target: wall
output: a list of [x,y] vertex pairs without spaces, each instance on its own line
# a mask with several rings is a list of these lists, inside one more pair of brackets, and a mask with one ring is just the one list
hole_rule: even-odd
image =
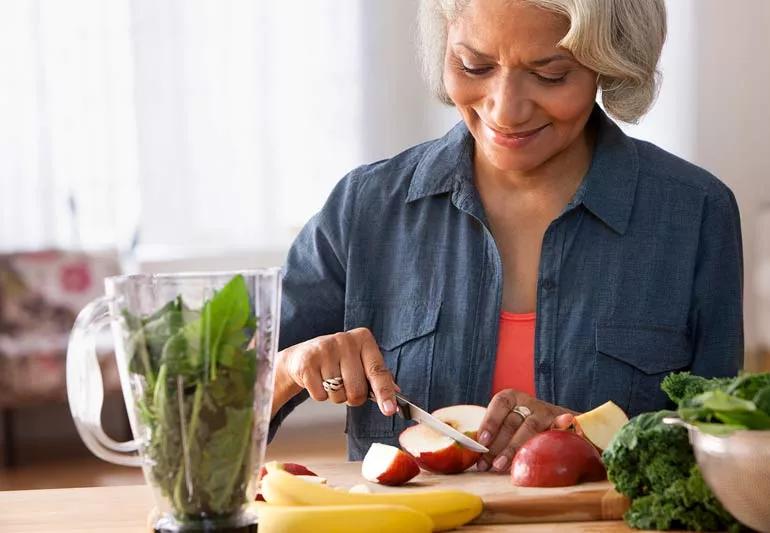
[[766,240],[768,217],[760,217],[770,202],[767,159],[770,154],[770,60],[767,55],[770,50],[770,3],[765,0],[744,0],[738,3],[726,3],[719,0],[697,0],[697,69],[696,162],[710,170],[726,182],[735,193],[741,210],[744,237],[746,320],[747,346],[761,342],[770,346],[770,332],[766,326],[770,318],[770,294],[760,298],[759,291],[769,281],[760,279],[760,271],[766,271],[770,262],[770,243]]

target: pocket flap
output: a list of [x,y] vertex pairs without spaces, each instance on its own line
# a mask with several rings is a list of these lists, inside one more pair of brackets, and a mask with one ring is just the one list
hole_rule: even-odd
[[351,304],[346,311],[345,324],[346,331],[357,327],[366,327],[370,329],[381,348],[385,350],[391,350],[411,340],[430,334],[436,329],[440,306],[439,302],[408,302],[380,304],[371,302]]
[[651,325],[620,325],[607,323],[597,325],[596,332],[596,341],[597,351],[628,364],[647,374],[655,374],[685,368],[691,364],[692,356],[690,341],[686,331]]

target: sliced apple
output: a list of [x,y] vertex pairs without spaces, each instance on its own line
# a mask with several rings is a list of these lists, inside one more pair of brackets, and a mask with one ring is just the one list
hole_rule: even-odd
[[590,411],[575,417],[575,424],[577,432],[581,434],[597,447],[601,451],[605,450],[619,430],[628,422],[628,417],[615,403],[609,401]]
[[[464,471],[476,463],[481,454],[464,448],[452,439],[422,424],[417,424],[406,429],[399,435],[399,443],[403,449],[415,458],[420,467],[433,472],[443,474],[456,474]],[[436,410],[432,414],[455,429],[475,440],[480,426],[486,412],[486,408],[474,405],[457,405]]]
[[[292,463],[282,463],[273,461],[270,464],[276,468],[287,472],[294,475],[303,476],[313,476],[317,477],[317,474],[316,474],[303,465]],[[268,470],[264,464],[259,471],[259,477],[260,479],[264,478],[268,471]]]
[[[326,484],[326,479],[318,476],[304,466],[296,463],[280,463],[274,461],[270,463],[271,467],[273,466],[277,469],[285,471],[313,483],[322,484]],[[264,479],[268,472],[265,464],[259,469],[259,478],[260,480]],[[256,493],[256,501],[265,501],[261,492]]]
[[396,447],[374,442],[369,449],[363,460],[362,467],[362,476],[369,481],[385,485],[396,486],[402,485],[419,474],[420,470],[418,465],[414,458]]

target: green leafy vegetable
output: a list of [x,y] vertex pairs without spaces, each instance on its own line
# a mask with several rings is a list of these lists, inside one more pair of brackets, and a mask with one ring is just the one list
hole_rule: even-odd
[[[686,430],[682,427],[663,424],[662,419],[678,415],[672,410],[641,414],[633,419],[620,430],[603,455],[609,478],[615,485],[617,490],[630,498],[632,503],[624,518],[630,526],[642,529],[715,531],[719,530],[740,531],[742,527],[722,506],[705,483],[695,461]],[[752,393],[755,400],[764,400],[765,389],[758,386],[764,378],[725,378],[707,379],[687,373],[670,374],[664,379],[662,387],[669,397],[680,405],[679,416],[687,419],[698,420],[701,428],[712,433],[719,433],[735,429],[735,418],[760,412],[759,408],[745,397]],[[723,419],[712,416],[718,412]],[[735,395],[730,395],[729,390],[737,391]]]
[[730,531],[741,531],[740,526],[715,498],[706,484],[697,466],[693,465],[686,476],[678,479],[669,486],[658,492],[653,492],[634,500],[626,516],[626,520],[635,528],[660,530],[681,529],[700,531],[716,531],[726,529]]
[[745,373],[735,378],[719,378],[709,380],[686,373],[669,375],[661,386],[679,406],[678,414],[684,420],[707,433],[718,435],[725,435],[737,430],[766,430],[770,428],[770,373],[761,373],[757,374]]
[[697,375],[693,375],[689,372],[679,372],[670,374],[664,378],[661,387],[671,400],[679,404],[707,391],[726,387],[734,381],[734,378],[705,378]]
[[257,370],[255,351],[247,347],[257,324],[250,310],[249,294],[244,278],[238,275],[208,300],[199,312],[188,309],[180,297],[169,303],[152,315],[145,317],[124,316],[131,335],[129,341],[129,371],[144,379],[144,394],[137,401],[137,411],[149,434],[144,452],[151,464],[152,476],[163,494],[170,500],[175,516],[182,521],[226,516],[238,511],[242,503],[249,478],[251,433],[253,425],[254,386]]

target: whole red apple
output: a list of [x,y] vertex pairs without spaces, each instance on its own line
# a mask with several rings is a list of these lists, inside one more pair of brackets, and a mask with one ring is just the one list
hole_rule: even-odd
[[536,487],[559,487],[575,485],[582,482],[606,480],[606,470],[596,449],[589,441],[571,431],[563,430],[548,430],[533,437],[520,447],[514,457],[511,468],[512,484],[517,486]]
[[[420,467],[433,472],[443,474],[456,474],[464,471],[477,462],[480,454],[465,448],[452,439],[422,424],[417,424],[406,429],[399,435],[399,443],[403,449],[415,458]],[[458,405],[436,410],[432,414],[437,418],[475,440],[479,428],[486,412],[486,408],[474,405]]]
[[362,476],[367,480],[385,485],[396,486],[404,484],[419,474],[420,470],[418,465],[414,458],[396,447],[378,443],[373,443],[362,461]]

